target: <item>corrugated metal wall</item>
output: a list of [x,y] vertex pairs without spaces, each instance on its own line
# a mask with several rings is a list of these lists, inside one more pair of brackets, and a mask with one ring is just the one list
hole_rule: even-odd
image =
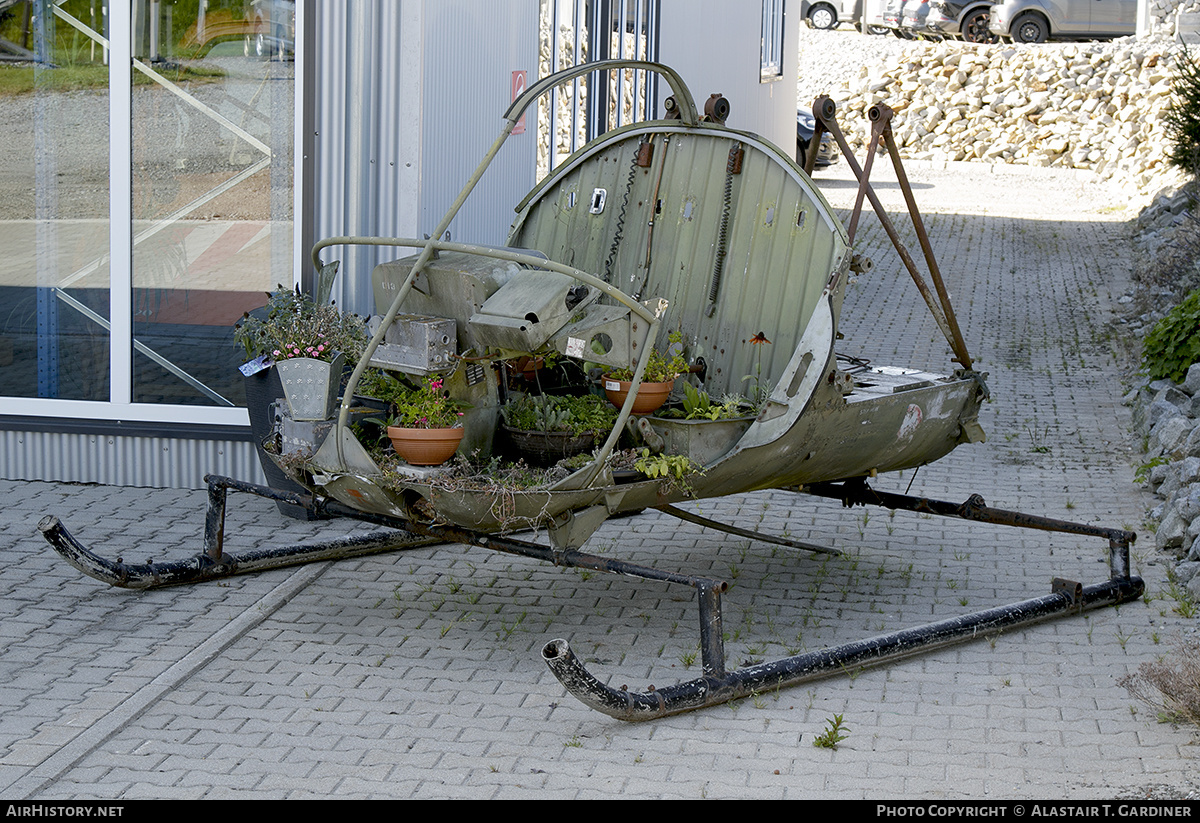
[[[343,235],[421,236],[432,231],[502,127],[502,114],[511,99],[512,73],[523,69],[530,83],[537,78],[539,0],[404,0],[353,0],[345,3],[312,3],[313,61],[308,97],[314,105],[311,152],[311,240]],[[512,136],[448,231],[456,241],[502,243],[514,215],[513,208],[535,181],[536,128]],[[376,263],[405,255],[407,250],[329,248],[323,258],[343,260],[343,273],[334,289],[340,305],[363,314],[371,310],[370,272]]]
[[27,431],[0,431],[0,450],[4,457],[0,462],[6,479],[82,482],[141,487],[199,489],[204,487],[204,474],[215,473],[255,483],[266,483],[252,444],[247,441],[190,439],[89,433],[85,434]]

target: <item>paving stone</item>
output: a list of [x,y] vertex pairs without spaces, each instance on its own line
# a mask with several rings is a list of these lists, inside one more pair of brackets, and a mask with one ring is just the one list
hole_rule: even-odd
[[[1000,636],[650,724],[625,724],[597,714],[568,697],[538,657],[546,639],[566,636],[602,681],[659,687],[697,675],[694,596],[672,587],[559,569],[466,546],[429,548],[142,593],[111,590],[81,577],[49,551],[31,525],[50,510],[99,554],[172,557],[196,552],[202,530],[204,493],[0,481],[0,553],[7,569],[0,583],[0,679],[0,782],[6,797],[103,798],[782,798],[1098,796],[1153,783],[1184,793],[1197,787],[1194,735],[1153,721],[1116,682],[1162,652],[1150,636],[1168,637],[1185,623],[1153,600],[1005,633]],[[908,169],[966,335],[994,395],[980,417],[989,437],[915,473],[877,479],[879,487],[959,501],[977,491],[993,506],[1120,527],[1141,523],[1150,498],[1133,483],[1133,432],[1106,326],[1128,285],[1127,227],[1095,184],[1051,169],[1012,175],[977,164]],[[1045,593],[1055,575],[1092,583],[1107,576],[1103,543],[898,513],[846,511],[834,502],[773,491],[704,502],[693,509],[727,521],[836,547],[848,557],[821,557],[724,536],[653,512],[604,524],[596,544],[639,563],[731,580],[724,602],[729,661],[810,650]],[[838,349],[887,364],[946,370],[947,349],[881,231],[865,218],[858,238],[877,265],[847,293]],[[231,497],[229,540],[241,547],[296,541],[346,532],[346,523],[288,521],[267,502]],[[817,175],[829,201],[844,214],[856,192],[842,166]],[[835,752],[811,745],[835,714],[843,714],[850,735]],[[1165,589],[1165,564],[1140,563],[1153,596]],[[894,212],[902,207],[887,179],[878,189]],[[1136,550],[1152,560],[1154,538],[1146,534]],[[205,643],[219,643],[216,653],[192,662]]]

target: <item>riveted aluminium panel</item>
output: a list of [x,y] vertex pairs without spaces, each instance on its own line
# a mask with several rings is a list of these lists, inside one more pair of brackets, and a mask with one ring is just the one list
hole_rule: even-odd
[[[670,330],[681,330],[693,356],[702,355],[709,364],[708,390],[746,392],[745,376],[756,376],[766,388],[782,372],[834,272],[846,263],[848,248],[845,232],[811,181],[783,154],[757,137],[713,126],[690,130],[676,124],[641,124],[617,132],[587,152],[569,159],[534,192],[515,225],[509,244],[526,246],[601,276],[640,299],[666,298],[670,304],[657,344],[662,347]],[[600,214],[588,209],[590,194],[597,188],[607,189],[607,204]],[[653,156],[647,167],[636,164],[639,142],[653,142]]]

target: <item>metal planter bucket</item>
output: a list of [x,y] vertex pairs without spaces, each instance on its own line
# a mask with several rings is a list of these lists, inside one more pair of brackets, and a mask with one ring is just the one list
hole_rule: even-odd
[[294,358],[275,362],[293,421],[319,421],[331,418],[337,405],[338,396],[345,359],[343,354],[338,353],[331,362],[307,358]]

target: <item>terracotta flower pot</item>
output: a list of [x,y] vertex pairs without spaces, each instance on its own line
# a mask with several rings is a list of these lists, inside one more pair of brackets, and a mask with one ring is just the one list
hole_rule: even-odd
[[443,464],[454,455],[463,438],[465,430],[461,427],[447,428],[413,428],[388,426],[387,433],[395,451],[409,464],[420,466],[434,466]]
[[[665,403],[674,385],[673,381],[657,383],[643,382],[639,388],[631,413],[639,415],[651,414]],[[618,408],[622,407],[630,390],[632,382],[616,380],[606,375],[604,379],[604,386],[606,395],[609,401]]]

